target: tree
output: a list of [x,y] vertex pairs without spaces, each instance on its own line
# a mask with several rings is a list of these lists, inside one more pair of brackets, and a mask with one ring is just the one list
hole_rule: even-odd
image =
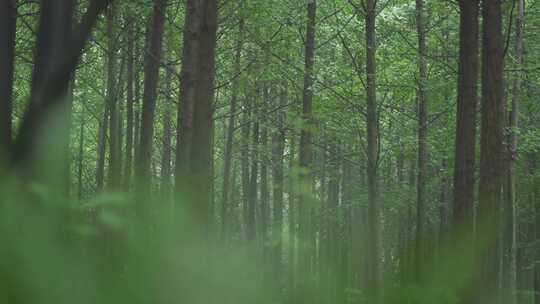
[[453,221],[457,228],[461,224],[472,224],[472,219],[474,192],[474,176],[476,137],[476,109],[478,101],[477,88],[479,64],[479,44],[478,40],[479,30],[479,1],[460,1],[460,39],[458,85],[458,93],[456,121],[455,154],[454,183],[454,200]]
[[[312,181],[311,176],[313,154],[312,150],[313,130],[314,123],[312,115],[312,108],[314,85],[315,39],[316,15],[317,5],[316,0],[310,0],[307,4],[307,17],[304,61],[304,79],[302,99],[302,114],[303,124],[300,137],[299,156],[300,170],[302,170],[300,178],[300,193],[298,193],[299,237],[300,238],[298,271],[303,275],[307,275],[310,271],[309,261],[308,257],[310,253],[309,248],[309,217],[311,213],[311,207],[309,194]],[[309,292],[307,278],[303,278],[299,281],[298,292],[298,300],[307,302],[309,298]]]
[[10,0],[0,2],[0,72],[0,91],[2,92],[0,95],[0,161],[4,161],[10,149],[12,138],[12,97],[14,70],[15,46],[17,9],[15,1]]
[[496,300],[496,296],[492,291],[497,289],[499,277],[498,273],[499,257],[499,247],[498,234],[501,200],[501,190],[503,182],[503,128],[504,94],[503,71],[503,44],[501,2],[496,0],[487,0],[482,3],[483,24],[482,47],[482,107],[480,173],[479,189],[478,226],[477,232],[479,243],[486,243],[482,246],[478,245],[476,262],[480,264],[480,278],[482,288],[478,290],[479,301],[483,302],[491,299]]
[[369,297],[376,303],[378,302],[381,276],[381,270],[379,257],[380,245],[380,209],[378,199],[378,181],[379,135],[377,107],[377,85],[376,52],[377,48],[376,37],[376,28],[377,2],[374,0],[365,0],[363,4],[365,17],[366,67],[367,105],[366,109],[367,115],[366,125],[367,137],[367,163],[368,191],[368,221],[367,226],[368,232],[367,275],[368,289],[370,293]]
[[134,117],[134,111],[135,93],[134,89],[135,67],[135,46],[136,42],[135,31],[135,18],[131,17],[126,21],[127,31],[127,77],[126,124],[126,138],[124,174],[124,189],[129,189],[131,184],[131,179],[133,163],[134,131],[134,120],[138,120],[138,117]]
[[157,96],[157,88],[159,77],[159,69],[161,62],[162,45],[165,17],[165,12],[167,5],[167,0],[154,0],[154,6],[149,49],[145,56],[143,103],[141,122],[140,141],[140,149],[137,164],[137,189],[144,196],[148,194],[151,190],[150,167],[151,160],[154,129],[154,124],[155,108]]
[[416,246],[416,264],[417,279],[420,279],[423,264],[424,248],[425,230],[424,226],[426,221],[425,199],[426,193],[427,169],[427,133],[428,129],[427,96],[427,83],[428,79],[427,70],[427,63],[426,28],[424,14],[424,0],[416,0],[416,19],[418,39],[418,59],[419,75],[417,92],[418,112],[418,166],[417,189],[417,214],[416,219],[417,223]]
[[109,118],[109,135],[110,151],[108,188],[112,190],[118,189],[120,185],[121,164],[120,163],[120,139],[119,116],[119,105],[117,92],[121,91],[119,87],[120,83],[118,75],[121,75],[121,68],[117,70],[117,65],[118,39],[116,29],[116,18],[117,10],[114,4],[109,7],[107,14],[107,37],[108,41],[107,48],[107,91],[106,95]]

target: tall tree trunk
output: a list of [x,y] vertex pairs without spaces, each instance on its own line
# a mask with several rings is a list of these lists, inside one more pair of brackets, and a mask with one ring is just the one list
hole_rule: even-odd
[[301,132],[299,151],[299,159],[301,174],[299,182],[300,184],[300,191],[298,199],[299,231],[300,247],[299,245],[298,273],[305,277],[298,281],[298,303],[311,303],[309,295],[309,283],[308,276],[310,272],[310,262],[309,258],[310,254],[310,222],[311,206],[309,193],[311,193],[312,177],[311,169],[313,156],[312,153],[312,129],[313,125],[312,108],[314,76],[315,44],[316,14],[317,7],[316,0],[309,0],[307,6],[307,16],[305,48],[304,61],[305,59],[304,76],[303,97],[302,102],[303,124]]
[[120,88],[120,82],[117,82],[118,77],[121,73],[121,71],[117,74],[117,61],[118,41],[117,32],[115,29],[117,20],[116,15],[117,10],[115,5],[112,5],[107,12],[107,37],[108,41],[107,50],[107,102],[109,110],[109,136],[110,148],[108,188],[112,190],[117,190],[120,185],[120,173],[121,167],[120,160],[119,115],[119,106],[117,92]]
[[131,178],[133,162],[133,151],[134,129],[133,125],[134,121],[134,99],[135,101],[134,92],[134,82],[135,74],[134,68],[135,62],[135,56],[134,52],[135,48],[135,41],[134,26],[135,19],[131,16],[127,21],[127,79],[126,124],[126,139],[124,173],[124,189],[129,190],[131,183]]
[[185,16],[185,23],[183,31],[183,43],[182,58],[181,77],[177,123],[176,164],[175,173],[177,194],[186,191],[187,185],[185,185],[190,166],[190,159],[193,134],[193,122],[194,108],[196,96],[196,89],[199,55],[199,40],[202,14],[200,1],[194,0],[187,0]]
[[367,120],[366,124],[367,132],[367,151],[368,201],[368,205],[367,242],[368,246],[367,259],[367,290],[371,293],[367,296],[375,303],[378,303],[379,299],[381,275],[380,258],[381,241],[380,236],[381,231],[380,224],[380,208],[378,198],[378,168],[379,146],[379,138],[376,89],[376,51],[377,47],[376,42],[376,17],[377,13],[375,0],[367,0],[364,2],[365,14],[366,38],[366,60],[367,94]]
[[4,0],[0,2],[0,93],[0,166],[2,166],[8,155],[12,139],[12,96],[14,72],[15,44],[16,31],[17,9],[15,0]]
[[[272,193],[273,205],[273,219],[272,238],[274,246],[273,249],[273,259],[274,279],[278,285],[278,290],[277,299],[281,300],[282,265],[282,239],[283,227],[284,177],[284,159],[285,141],[284,118],[285,112],[279,109],[276,113],[276,121],[277,125],[272,137],[272,171],[273,189]],[[287,84],[284,80],[282,89],[280,89],[279,104],[280,109],[285,106],[288,97]]]
[[213,156],[212,151],[213,123],[213,104],[215,97],[215,90],[214,86],[215,76],[215,53],[217,34],[218,5],[216,0],[207,0],[203,2],[202,11],[203,21],[201,25],[199,57],[200,56],[196,87],[196,100],[193,111],[193,132],[190,162],[192,166],[191,171],[194,183],[192,189],[198,196],[197,200],[190,201],[189,207],[190,211],[195,217],[195,221],[199,223],[203,234],[210,238],[212,221],[213,183]]
[[288,238],[288,289],[289,303],[291,304],[296,303],[296,258],[297,216],[296,212],[297,208],[296,199],[297,195],[295,189],[295,181],[293,174],[295,167],[296,142],[295,137],[296,136],[294,132],[290,132],[289,157],[288,195],[288,227],[289,231]]
[[161,170],[161,191],[165,198],[168,198],[171,188],[171,157],[172,153],[171,149],[172,131],[171,120],[172,100],[171,91],[172,73],[171,68],[173,67],[168,67],[166,72],[165,83],[165,95],[163,100],[164,104],[163,121],[163,136],[162,147]]
[[251,160],[252,164],[251,165],[249,187],[249,195],[248,210],[246,230],[247,234],[247,238],[248,242],[254,242],[256,235],[256,217],[257,195],[258,172],[259,152],[258,154],[260,137],[259,131],[260,130],[258,110],[254,108],[255,114],[253,116],[255,121],[254,122],[252,138],[253,143],[252,146]]
[[516,171],[517,145],[517,135],[519,108],[519,104],[521,92],[521,83],[523,75],[521,71],[523,67],[523,57],[524,53],[523,40],[523,25],[525,0],[517,0],[518,11],[516,20],[515,47],[515,65],[518,70],[514,77],[512,91],[512,104],[509,119],[508,158],[508,172],[506,184],[504,214],[504,218],[505,222],[503,227],[504,231],[503,274],[502,272],[503,286],[505,293],[505,303],[512,304],[516,303],[516,253],[517,249],[516,232]]
[[424,0],[416,0],[416,16],[418,43],[418,56],[419,78],[417,91],[418,113],[418,167],[417,190],[417,215],[416,219],[417,223],[416,248],[415,253],[417,263],[415,264],[416,270],[417,280],[421,280],[422,267],[424,266],[424,254],[425,246],[424,242],[425,236],[424,229],[426,211],[424,206],[426,193],[427,167],[427,111],[427,60],[426,31],[424,12]]
[[265,263],[267,262],[268,250],[268,242],[269,222],[270,214],[269,197],[270,195],[268,185],[268,168],[267,170],[268,162],[266,154],[268,146],[268,130],[266,126],[266,118],[267,106],[269,102],[269,89],[266,82],[263,86],[263,103],[260,114],[260,119],[262,124],[261,128],[260,145],[260,196],[260,206],[261,210],[260,215],[261,241],[263,253],[262,253]]
[[[135,160],[139,158],[140,142],[140,138],[141,108],[140,104],[141,96],[141,88],[140,69],[137,67],[134,71],[134,105],[133,103],[134,111],[134,118],[133,129],[134,127],[133,136],[133,155]],[[141,40],[137,35],[137,39],[135,45],[135,66],[140,68],[141,64],[141,51],[142,47],[140,46]],[[133,171],[133,164],[130,169],[130,171]],[[133,173],[130,174],[133,175]]]
[[477,235],[477,252],[480,274],[479,279],[481,284],[478,288],[478,302],[488,302],[497,303],[497,290],[499,282],[499,239],[501,191],[503,180],[503,139],[504,95],[503,70],[503,47],[501,2],[497,0],[484,0],[482,4],[483,21],[482,76],[482,115],[479,196]]
[[137,170],[137,190],[142,194],[143,198],[149,198],[146,196],[150,193],[151,187],[151,170],[152,151],[154,131],[154,120],[157,95],[157,90],[159,79],[159,68],[161,63],[163,34],[165,18],[165,12],[167,5],[167,0],[154,0],[153,15],[149,48],[145,56],[144,84],[140,139],[140,149],[136,168]]
[[477,89],[479,64],[479,0],[460,0],[459,4],[460,8],[460,39],[459,62],[457,111],[456,120],[455,158],[453,198],[454,196],[453,216],[454,228],[461,230],[462,225],[466,226],[464,233],[471,233],[472,225],[474,190],[475,181],[474,177],[476,137],[476,115],[478,99]]
[[234,74],[236,76],[233,82],[230,105],[230,113],[227,130],[224,162],[223,183],[223,189],[221,203],[221,219],[222,217],[221,238],[224,243],[228,236],[230,204],[229,203],[230,178],[232,165],[232,160],[234,136],[239,88],[240,82],[241,62],[243,43],[244,22],[242,16],[240,16],[234,61]]
[[332,143],[330,148],[331,152],[329,168],[330,173],[328,185],[327,210],[328,222],[328,241],[326,255],[327,253],[327,258],[328,284],[327,288],[328,295],[328,299],[327,303],[332,303],[338,296],[337,291],[338,271],[339,260],[340,262],[339,251],[340,243],[338,211],[339,203],[340,183],[339,172],[340,163],[338,158],[339,154],[335,143]]

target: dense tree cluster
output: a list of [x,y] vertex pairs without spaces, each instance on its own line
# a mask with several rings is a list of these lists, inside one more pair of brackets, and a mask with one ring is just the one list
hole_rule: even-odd
[[137,0],[0,0],[0,192],[0,235],[6,248],[0,250],[0,295],[10,303],[332,303],[540,303],[540,34],[540,4],[535,0],[318,0],[234,0]]

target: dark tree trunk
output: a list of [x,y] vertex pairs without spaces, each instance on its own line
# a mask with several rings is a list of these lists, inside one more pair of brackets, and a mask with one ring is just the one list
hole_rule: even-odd
[[[283,222],[284,182],[284,159],[285,141],[284,118],[285,112],[279,109],[276,113],[276,129],[273,133],[272,138],[272,171],[273,189],[272,193],[273,205],[273,219],[272,238],[274,246],[272,255],[273,259],[274,278],[278,285],[278,290],[277,299],[281,299],[282,265],[282,244]],[[284,107],[287,101],[288,95],[286,81],[280,90],[279,103],[280,108]]]
[[268,184],[268,162],[266,153],[268,145],[268,130],[266,126],[266,116],[267,106],[269,102],[269,89],[266,82],[263,86],[263,106],[261,107],[260,118],[262,124],[261,128],[260,145],[260,198],[260,209],[261,207],[260,217],[261,241],[264,261],[267,261],[268,250],[267,250],[270,214],[269,197],[270,196]]
[[312,153],[312,127],[314,123],[312,115],[312,104],[314,85],[315,37],[317,4],[315,0],[310,0],[307,5],[307,16],[305,48],[305,56],[303,96],[302,103],[303,122],[304,124],[301,133],[299,152],[299,160],[301,171],[298,202],[299,228],[299,237],[302,241],[300,242],[299,253],[298,273],[304,277],[298,281],[298,303],[310,303],[308,280],[310,269],[310,244],[310,219],[311,211],[308,192],[311,193],[312,177],[311,173],[313,156]]
[[112,5],[107,12],[107,37],[108,41],[107,50],[107,102],[109,110],[109,137],[110,147],[109,170],[108,182],[107,187],[112,190],[117,190],[120,185],[120,172],[121,168],[120,159],[119,104],[117,100],[117,93],[120,89],[120,82],[117,82],[118,77],[121,73],[121,71],[117,74],[117,61],[118,41],[117,32],[115,29],[117,19],[116,14],[117,10],[115,5]]
[[0,2],[0,93],[0,167],[8,156],[11,145],[12,137],[12,97],[14,70],[15,40],[16,30],[17,10],[15,0],[4,0]]
[[375,303],[378,303],[381,277],[380,254],[380,236],[381,232],[380,223],[380,209],[378,195],[378,168],[379,146],[379,138],[376,89],[376,51],[377,47],[376,42],[376,17],[377,13],[375,0],[366,0],[364,4],[365,10],[366,42],[366,61],[367,95],[367,120],[366,124],[367,134],[367,158],[368,196],[367,241],[368,252],[367,253],[367,281],[369,293],[368,297]]
[[[75,27],[74,34],[71,34],[72,25],[73,1],[65,1],[61,3],[45,0],[41,1],[40,22],[38,33],[30,101],[21,123],[11,154],[11,163],[15,169],[28,175],[37,175],[37,163],[51,165],[50,170],[40,170],[40,174],[48,175],[46,183],[66,182],[56,177],[65,174],[66,170],[64,166],[55,166],[57,161],[64,157],[65,153],[43,153],[42,149],[36,149],[36,144],[41,135],[43,130],[50,129],[45,127],[47,120],[55,110],[61,113],[61,119],[54,121],[63,133],[67,130],[65,126],[68,122],[69,113],[65,113],[66,93],[71,79],[86,42],[97,19],[102,10],[106,8],[109,2],[108,0],[95,0],[90,3],[87,10],[80,23]],[[68,134],[55,134],[63,143],[68,140]],[[50,157],[44,160],[43,157]]]
[[488,302],[497,303],[497,289],[499,285],[499,232],[501,193],[503,182],[503,139],[504,95],[503,70],[503,45],[501,4],[500,0],[484,0],[482,4],[483,21],[482,74],[482,115],[479,196],[477,235],[477,254],[480,272],[479,281],[480,285],[477,290],[478,302]]
[[154,131],[154,124],[155,108],[157,96],[157,90],[159,79],[159,68],[161,63],[163,34],[165,18],[165,12],[167,5],[167,0],[154,0],[154,5],[149,47],[145,56],[144,85],[140,137],[140,149],[136,168],[137,170],[137,190],[141,193],[144,199],[150,193],[151,187],[151,169],[152,151]]
[[460,40],[458,86],[457,114],[455,148],[454,187],[453,195],[454,199],[453,214],[454,228],[461,230],[460,225],[466,225],[469,234],[472,229],[474,186],[475,182],[474,178],[476,135],[476,112],[478,100],[477,90],[479,63],[479,0],[461,0],[459,4],[460,8]]
[[249,193],[248,210],[246,230],[247,234],[247,238],[248,242],[254,242],[256,235],[256,219],[257,193],[258,174],[259,156],[258,149],[259,151],[259,143],[260,137],[259,130],[259,117],[258,112],[255,108],[255,114],[254,116],[255,120],[253,128],[252,140],[253,142],[252,146],[250,178],[249,185]]
[[418,56],[419,78],[417,91],[418,113],[418,166],[417,189],[417,215],[416,219],[417,223],[416,248],[415,253],[417,263],[415,264],[417,277],[417,280],[421,280],[422,273],[422,269],[424,265],[424,254],[425,246],[424,242],[425,236],[424,226],[426,221],[425,216],[426,211],[424,205],[425,205],[427,172],[427,134],[428,128],[427,123],[427,76],[427,60],[426,31],[424,13],[424,0],[416,0],[416,16],[418,43]]
[[195,221],[199,223],[203,233],[210,238],[212,221],[213,193],[213,162],[212,151],[213,123],[213,106],[215,95],[214,81],[215,79],[215,53],[217,34],[218,5],[216,0],[207,0],[203,2],[202,11],[203,20],[201,27],[198,56],[200,56],[196,87],[196,100],[193,111],[193,132],[190,163],[192,167],[191,172],[194,182],[192,191],[198,194],[198,199],[190,202],[189,208],[195,217]]
[[103,191],[104,185],[105,160],[106,156],[106,136],[108,128],[109,120],[109,108],[106,104],[103,112],[103,116],[101,122],[100,120],[98,135],[97,160],[96,167],[96,192],[99,193]]
[[171,87],[172,81],[172,67],[168,67],[166,71],[165,82],[165,95],[163,99],[164,104],[163,109],[163,133],[162,146],[161,169],[161,191],[164,198],[168,200],[171,188],[171,175],[172,135],[171,117],[172,105]]
[[176,193],[186,192],[186,181],[190,166],[190,160],[193,132],[193,124],[194,108],[196,97],[196,89],[199,55],[199,40],[202,14],[200,1],[194,0],[187,0],[186,6],[185,21],[183,32],[183,43],[182,60],[181,77],[177,123],[176,165],[175,171],[176,185]]
[[129,190],[131,183],[131,178],[133,162],[133,151],[134,129],[133,125],[134,121],[134,103],[135,99],[134,95],[135,61],[135,41],[134,26],[135,18],[130,17],[127,22],[127,78],[126,123],[126,139],[124,173],[124,189]]

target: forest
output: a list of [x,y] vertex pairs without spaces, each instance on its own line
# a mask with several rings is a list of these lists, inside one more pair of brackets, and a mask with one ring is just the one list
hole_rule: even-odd
[[540,0],[0,0],[0,304],[172,304],[540,304]]

